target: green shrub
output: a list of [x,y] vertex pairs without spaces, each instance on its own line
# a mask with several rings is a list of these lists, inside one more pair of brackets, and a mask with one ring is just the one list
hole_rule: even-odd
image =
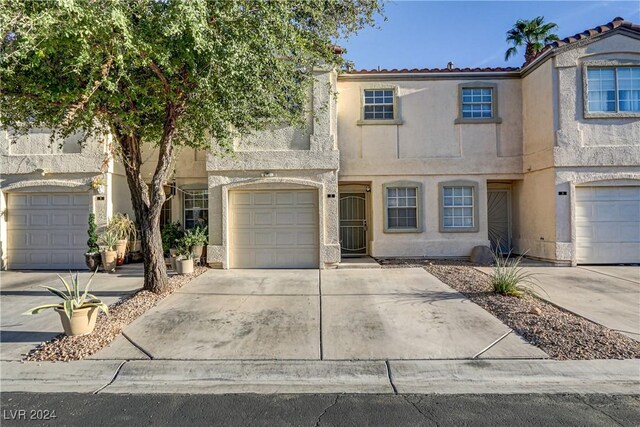
[[97,226],[95,220],[95,214],[91,213],[88,220],[88,234],[89,238],[87,242],[88,248],[88,253],[95,253],[99,251],[98,242]]
[[520,264],[524,255],[518,255],[514,259],[510,251],[505,257],[497,251],[493,254],[495,263],[491,277],[491,282],[495,293],[504,295],[520,297],[525,293],[534,293],[532,288],[535,284],[534,274],[526,271]]
[[176,222],[172,223],[168,223],[162,226],[161,232],[163,251],[166,254],[168,254],[170,249],[177,247],[177,241],[183,237],[184,233],[181,226],[180,222]]

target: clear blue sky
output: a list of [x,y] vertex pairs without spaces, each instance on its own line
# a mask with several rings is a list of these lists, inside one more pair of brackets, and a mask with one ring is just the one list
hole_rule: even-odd
[[354,62],[357,69],[386,68],[428,68],[445,67],[448,61],[453,61],[456,67],[472,67],[519,66],[523,63],[523,50],[508,62],[504,62],[504,53],[508,46],[505,41],[505,33],[519,19],[531,19],[539,15],[544,16],[546,21],[558,24],[558,37],[563,38],[609,22],[615,17],[620,16],[627,20],[640,24],[640,0],[630,1],[612,1],[396,1],[387,3],[385,9],[387,21],[379,20],[379,29],[369,28],[339,44],[347,49],[346,58]]

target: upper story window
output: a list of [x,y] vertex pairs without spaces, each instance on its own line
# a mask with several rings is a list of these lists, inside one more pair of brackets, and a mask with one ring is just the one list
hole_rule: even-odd
[[191,229],[197,226],[201,226],[203,227],[208,225],[208,189],[184,189],[184,229]]
[[636,113],[640,112],[640,67],[587,67],[587,107],[589,113]]
[[420,183],[402,181],[383,185],[385,210],[384,232],[421,232],[420,206],[421,188]]
[[453,182],[440,183],[440,232],[474,232],[478,231],[478,214],[477,199],[478,187],[477,183],[469,181],[451,181]]
[[497,85],[492,83],[484,82],[467,82],[458,85],[458,116],[455,122],[456,124],[465,123],[469,124],[474,123],[501,123],[501,119],[498,117],[497,100]]
[[493,88],[462,88],[462,118],[491,118],[493,114],[492,102],[493,98]]
[[358,122],[359,125],[366,124],[401,124],[397,117],[397,101],[396,90],[392,88],[376,88],[374,89],[364,89],[362,93],[362,109],[361,118]]

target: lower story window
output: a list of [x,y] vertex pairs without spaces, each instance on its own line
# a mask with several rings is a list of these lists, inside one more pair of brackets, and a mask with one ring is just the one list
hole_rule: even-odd
[[391,230],[396,229],[400,230],[405,229],[418,229],[417,196],[417,188],[387,187],[387,228]]
[[184,229],[191,229],[198,226],[203,227],[208,225],[208,189],[201,189],[196,190],[184,190]]
[[172,201],[170,198],[163,203],[161,210],[160,217],[160,226],[167,225],[165,224],[171,223],[172,219],[172,211],[171,207]]
[[472,228],[475,226],[474,219],[474,187],[470,186],[443,186],[443,227],[446,229],[457,229]]

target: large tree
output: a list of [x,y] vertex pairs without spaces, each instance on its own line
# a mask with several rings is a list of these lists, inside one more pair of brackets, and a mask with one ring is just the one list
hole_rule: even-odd
[[[2,126],[16,135],[24,134],[34,127],[52,128],[52,141],[82,130],[84,144],[93,136],[110,133],[117,143],[117,155],[124,165],[136,219],[141,228],[145,270],[144,289],[161,292],[167,281],[159,225],[160,214],[171,164],[178,146],[229,151],[235,136],[278,123],[302,123],[306,96],[316,67],[343,67],[344,60],[332,46],[333,42],[373,23],[382,6],[375,0],[273,0],[0,0],[0,118]],[[158,147],[157,165],[150,182],[141,173],[143,146]]]
[[514,25],[507,33],[506,41],[513,45],[505,53],[505,61],[516,54],[519,47],[525,45],[525,62],[527,63],[534,59],[537,53],[546,45],[559,39],[552,31],[558,28],[557,23],[544,23],[544,17],[539,16],[531,20],[518,20]]

